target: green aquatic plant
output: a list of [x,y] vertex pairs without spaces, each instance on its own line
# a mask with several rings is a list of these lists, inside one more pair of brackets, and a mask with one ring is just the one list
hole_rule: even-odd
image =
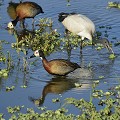
[[15,86],[7,87],[6,85],[6,91],[9,92],[13,90],[14,88],[15,90]]
[[[119,120],[119,115],[120,115],[119,111],[120,107],[119,108],[120,102],[117,101],[117,100],[110,98],[106,99],[102,101],[100,101],[99,105],[101,105],[105,104],[106,106],[102,109],[98,111],[96,109],[95,105],[93,103],[85,101],[84,99],[77,100],[73,98],[68,98],[67,100],[66,98],[67,104],[71,104],[78,108],[79,110],[80,108],[81,113],[82,114],[77,116],[78,119],[87,120],[87,119],[91,120],[95,120],[99,119],[100,120],[107,119],[111,120],[116,119],[114,120]],[[116,111],[113,111],[114,110]]]
[[[69,32],[69,33],[66,34],[64,38],[63,36],[61,39],[61,46],[60,46],[62,50],[65,49],[75,49],[80,46],[81,38],[78,36],[74,34]],[[84,47],[88,45],[92,45],[92,41],[88,40],[84,40],[82,44],[83,46]]]
[[82,84],[80,83],[75,83],[75,87],[78,88],[82,87]]
[[3,118],[4,114],[0,113],[0,120],[6,120]]
[[[48,54],[59,49],[64,50],[64,49],[68,51],[69,50],[75,49],[80,46],[81,38],[79,36],[75,35],[74,34],[69,32],[64,35],[66,36],[62,37],[58,32],[57,29],[53,29],[53,23],[52,19],[45,18],[41,19],[40,18],[40,23],[36,25],[39,28],[33,31],[30,31],[26,30],[19,35],[16,30],[15,32],[14,30],[14,35],[16,39],[16,43],[12,43],[11,46],[17,50],[19,52],[21,51],[25,53],[26,55],[27,50],[25,49],[32,49],[33,51],[37,49],[41,49],[46,53]],[[107,30],[112,28],[109,26],[100,26],[100,29],[103,31],[97,31],[96,34],[96,39],[98,39],[102,36],[104,30],[104,32],[104,36],[108,37],[108,35]],[[92,45],[92,41],[88,40],[84,40],[83,43],[83,47],[90,45]],[[103,45],[102,45],[98,47],[97,50],[99,49],[100,51],[103,47]],[[101,29],[105,29],[103,30]]]
[[53,31],[52,27],[53,21],[51,19],[45,18],[44,19],[40,19],[40,23],[36,25],[38,26],[36,27],[40,27],[38,29],[33,32],[30,32],[25,35],[22,37],[16,33],[18,32],[16,30],[14,33],[15,37],[17,41],[18,42],[14,43],[11,44],[13,48],[14,48],[20,51],[25,51],[26,48],[29,48],[33,50],[33,51],[37,49],[42,49],[44,51],[48,51],[46,52],[50,53],[56,49],[60,46],[60,35],[55,28]]
[[105,77],[101,75],[100,77],[99,75],[99,79],[103,79]]
[[120,2],[108,2],[108,7],[106,8],[120,8]]
[[115,54],[110,54],[109,57],[109,59],[115,59],[116,58]]
[[[58,109],[54,110],[46,110],[48,109],[44,106],[42,107],[38,107],[38,110],[40,110],[40,112],[34,112],[36,111],[32,108],[27,108],[26,113],[22,113],[21,110],[25,108],[25,106],[21,106],[7,107],[8,113],[12,114],[11,115],[9,119],[10,120],[19,120],[23,119],[28,120],[57,120],[55,119],[62,120],[74,120],[72,119],[81,120],[119,120],[120,112],[120,103],[119,98],[116,97],[118,94],[119,96],[120,84],[109,89],[108,91],[99,90],[98,91],[96,86],[94,87],[92,92],[96,94],[97,96],[93,96],[93,98],[91,101],[87,101],[84,99],[83,98],[79,99],[71,98],[67,98],[65,99],[63,104]],[[75,115],[75,114],[69,112],[69,107],[70,109],[71,105],[78,109],[79,110],[79,114]],[[59,102],[59,99],[57,98],[52,101],[56,104]],[[98,99],[98,103],[96,104],[94,103],[94,99]],[[96,81],[92,84],[99,84],[98,80],[96,83]],[[97,106],[101,106],[99,110],[98,111]],[[4,117],[2,113],[1,115],[2,119]],[[101,98],[99,99],[98,95]]]
[[22,85],[21,88],[27,88],[27,86],[26,85]]
[[52,99],[52,101],[53,103],[60,102],[60,99],[58,98],[54,99]]
[[0,78],[3,77],[8,77],[8,73],[9,73],[8,69],[4,69],[0,70]]
[[0,62],[5,62],[6,60],[6,58],[2,51],[3,47],[2,48],[2,43],[3,43],[1,39],[0,42]]
[[8,106],[7,109],[8,113],[14,114],[12,113],[20,112],[21,108],[25,107],[23,106],[16,106],[12,107]]
[[0,78],[5,77],[3,78],[8,77],[10,70],[13,69],[13,63],[12,58],[10,52],[7,51],[7,54],[3,53],[3,49],[2,44],[6,44],[5,41],[0,41],[0,61],[2,65],[2,68],[0,70]]

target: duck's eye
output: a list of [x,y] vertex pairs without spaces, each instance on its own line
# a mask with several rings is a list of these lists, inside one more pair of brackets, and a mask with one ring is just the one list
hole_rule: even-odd
[[38,51],[36,51],[35,54],[38,54]]

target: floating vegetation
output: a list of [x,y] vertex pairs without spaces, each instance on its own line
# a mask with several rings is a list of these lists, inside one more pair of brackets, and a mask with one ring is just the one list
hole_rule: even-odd
[[9,92],[13,90],[14,88],[15,90],[15,86],[10,86],[12,87],[6,87],[6,91]]
[[0,70],[0,78],[3,77],[8,77],[8,75],[9,71],[7,69],[4,69]]
[[6,120],[3,118],[4,114],[0,113],[0,120]]
[[92,82],[96,84],[97,84],[101,81],[97,80],[95,81]]
[[[41,49],[46,53],[44,54],[49,54],[53,52],[54,51],[61,49],[61,50],[65,49],[66,50],[70,50],[75,49],[80,46],[81,38],[78,36],[71,33],[70,32],[66,33],[64,37],[61,37],[60,33],[57,32],[57,29],[53,29],[53,23],[52,19],[44,18],[42,19],[40,19],[40,23],[36,25],[39,28],[36,30],[32,31],[25,29],[23,31],[19,32],[15,30],[13,32],[16,39],[16,43],[12,43],[11,46],[16,49],[16,51],[20,52],[21,51],[25,53],[26,55],[27,51],[26,49],[32,49],[34,52],[37,49]],[[101,28],[105,29],[104,32],[104,36],[107,37],[108,37],[107,29],[108,30],[112,28],[109,26],[100,26],[100,30]],[[90,45],[93,45],[91,40],[84,40],[82,44],[83,47]],[[96,37],[95,41],[99,41],[98,40],[102,35],[103,37],[102,32],[96,32]],[[100,50],[105,47],[101,42],[102,46],[101,44],[98,48],[95,49]]]
[[120,8],[120,2],[108,2],[108,7],[106,8]]
[[96,50],[100,50],[104,48],[102,45],[100,45],[95,48]]
[[103,76],[99,76],[99,79],[103,79],[105,77]]
[[23,105],[21,108],[21,106],[9,107],[11,106],[7,107],[8,113],[12,113],[10,114],[15,113],[20,111],[22,107],[24,107]]
[[53,103],[60,102],[60,99],[58,98],[54,99],[52,99],[52,101]]
[[25,30],[20,34],[19,35],[15,29],[14,34],[17,41],[16,43],[12,43],[11,47],[18,49],[19,51],[23,51],[24,49],[24,52],[26,48],[29,48],[33,50],[33,51],[37,49],[41,49],[46,52],[46,50],[49,54],[50,53],[55,50],[60,46],[60,35],[55,28],[55,30],[52,29],[52,23],[53,23],[51,19],[45,18],[44,19],[40,19],[40,24],[38,24],[36,25],[40,28],[34,31],[31,31],[31,32],[27,30]]
[[109,57],[109,59],[115,59],[116,55],[115,57],[115,54],[110,54]]
[[3,78],[8,77],[9,73],[9,72],[13,67],[12,59],[10,54],[8,51],[6,56],[3,52],[2,43],[4,43],[4,41],[0,41],[0,61],[3,65],[3,66],[0,70],[0,78],[5,77]]
[[26,85],[22,85],[21,88],[27,88],[27,86]]
[[5,62],[6,60],[6,58],[2,51],[3,47],[2,49],[2,41],[0,39],[0,62]]
[[75,87],[79,88],[82,87],[82,84],[78,83],[75,83]]
[[[38,120],[36,119],[43,120],[51,120],[55,119],[64,120],[71,120],[75,119],[80,120],[98,120],[96,119],[103,120],[119,120],[120,112],[120,103],[119,98],[115,97],[118,95],[119,95],[120,85],[116,86],[115,86],[111,89],[105,92],[102,90],[98,90],[96,89],[98,88],[94,87],[92,94],[93,99],[98,99],[98,103],[96,106],[93,101],[87,101],[84,99],[66,98],[62,106],[59,108],[55,110],[46,110],[48,109],[44,106],[42,107],[38,107],[38,110],[40,110],[40,112],[35,112],[33,108],[27,108],[26,113],[22,113],[21,111],[25,108],[24,104],[23,106],[16,106],[12,107],[8,106],[7,109],[8,113],[11,115],[9,119],[12,120],[17,120],[15,119],[22,120],[20,119],[31,120]],[[69,109],[71,105],[74,106],[79,109],[80,113],[79,111],[80,114],[76,115],[72,113],[69,113]],[[53,99],[53,102],[57,104],[60,101],[59,98],[55,98],[57,99]],[[4,120],[4,114],[3,115],[1,112],[0,117],[1,118]],[[98,105],[101,106],[99,110],[97,110],[97,105]],[[99,82],[98,80],[93,83],[98,84]]]
[[[61,49],[75,49],[80,46],[81,38],[81,37],[69,32],[69,33],[66,34],[65,37],[61,38]],[[83,48],[84,47],[88,45],[92,45],[92,41],[88,40],[84,40],[82,44]]]

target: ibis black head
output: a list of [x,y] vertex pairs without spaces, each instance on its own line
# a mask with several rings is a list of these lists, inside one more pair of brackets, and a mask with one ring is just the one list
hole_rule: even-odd
[[98,41],[106,48],[114,54],[113,50],[108,39],[104,38],[103,38]]
[[73,15],[77,13],[72,12],[74,13],[66,13],[62,12],[60,13],[59,13],[58,17],[58,21],[61,22],[67,17],[70,15]]

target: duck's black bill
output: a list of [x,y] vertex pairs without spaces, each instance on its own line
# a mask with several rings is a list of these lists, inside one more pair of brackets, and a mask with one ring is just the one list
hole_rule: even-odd
[[32,58],[36,57],[34,54],[33,55],[29,57],[29,59]]
[[12,28],[6,27],[5,30],[14,30],[14,28]]

